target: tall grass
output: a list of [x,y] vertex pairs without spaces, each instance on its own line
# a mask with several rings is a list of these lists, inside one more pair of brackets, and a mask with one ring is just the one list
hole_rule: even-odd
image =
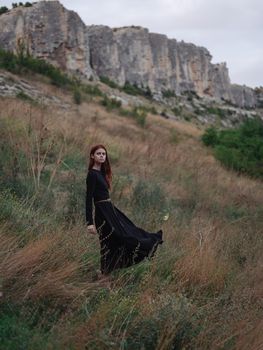
[[[1,295],[0,339],[6,348],[14,348],[23,343],[25,348],[57,349],[260,349],[263,340],[261,331],[262,309],[263,188],[262,183],[225,169],[200,142],[200,131],[190,124],[176,123],[149,115],[147,121],[147,129],[139,127],[130,120],[106,111],[95,103],[84,104],[77,111],[73,109],[67,112],[54,108],[52,110],[30,105],[26,101],[0,100],[1,166],[0,221],[1,251],[0,255]],[[86,154],[91,145],[98,142],[106,143],[114,159],[114,188],[112,195],[114,203],[139,225],[152,230],[164,229],[164,242],[153,259],[113,273],[109,279],[100,279],[97,271],[100,265],[98,237],[88,235],[84,222],[84,208],[86,165]],[[171,129],[176,131],[176,143],[171,138]]]

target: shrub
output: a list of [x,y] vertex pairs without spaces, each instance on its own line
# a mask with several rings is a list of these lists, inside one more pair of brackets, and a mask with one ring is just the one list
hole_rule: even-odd
[[144,109],[140,109],[139,107],[135,107],[133,110],[133,114],[138,124],[143,127],[146,125],[146,121],[147,113]]
[[118,84],[107,77],[105,76],[101,76],[100,79],[101,82],[111,87],[112,88],[117,88],[119,87]]
[[73,83],[68,76],[59,69],[51,64],[43,60],[37,59],[25,53],[25,45],[21,42],[18,49],[17,55],[11,52],[7,52],[0,49],[0,67],[17,74],[25,71],[29,71],[43,75],[44,75],[50,78],[53,84],[60,87],[69,85],[73,85]]
[[0,318],[0,336],[1,348],[6,350],[19,349],[25,349],[34,348],[43,349],[45,345],[46,336],[42,330],[35,328],[31,316],[30,318],[29,314],[25,320],[25,316],[20,308],[9,303],[1,305]]
[[101,90],[99,89],[97,85],[94,86],[86,84],[82,84],[84,85],[81,85],[81,89],[84,93],[95,96],[102,96],[103,94]]
[[249,120],[244,123],[237,129],[225,130],[218,132],[213,128],[209,128],[201,138],[205,145],[214,147],[214,153],[217,159],[221,161],[227,168],[233,169],[239,172],[248,174],[256,177],[263,178],[263,122],[259,119],[252,120]]
[[108,110],[106,111],[111,111],[111,110],[120,108],[121,106],[121,101],[117,100],[114,98],[109,98],[106,96],[104,96],[103,101],[102,99],[101,104]]
[[22,91],[21,91],[17,93],[16,97],[23,100],[33,102],[35,101],[28,95]]
[[139,87],[135,84],[132,84],[128,82],[125,82],[125,84],[122,88],[121,90],[128,94],[136,96],[137,95],[146,96],[144,97],[152,98],[152,93],[149,87],[148,87],[144,89]]
[[220,118],[224,118],[226,113],[226,111],[217,107],[207,107],[206,110],[209,114],[213,114],[219,116]]
[[134,118],[139,125],[143,127],[146,125],[147,111],[142,107],[135,107],[131,110],[121,108],[119,112],[120,112],[120,115],[128,117]]
[[80,91],[79,88],[76,87],[73,92],[73,98],[75,103],[79,105],[80,103],[81,105],[82,100],[82,96]]
[[0,15],[5,13],[8,12],[8,8],[6,6],[2,6],[1,8],[0,6]]
[[157,115],[158,113],[155,107],[154,106],[142,105],[138,108],[140,108],[140,110],[145,110],[143,111],[147,112]]
[[166,90],[162,91],[162,95],[165,99],[166,98],[176,97],[175,91],[171,90],[167,89],[169,90]]
[[182,106],[176,106],[172,108],[172,112],[173,112],[175,116],[177,116],[181,115],[182,110]]
[[206,129],[205,133],[203,134],[202,139],[203,143],[207,146],[215,146],[218,142],[218,137],[216,129],[213,127],[209,127],[211,128]]

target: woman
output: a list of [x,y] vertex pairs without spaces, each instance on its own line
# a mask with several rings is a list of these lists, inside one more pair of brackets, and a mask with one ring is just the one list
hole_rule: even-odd
[[[146,257],[152,257],[158,245],[162,243],[162,232],[161,230],[156,233],[149,233],[136,226],[117,208],[113,204],[109,196],[109,190],[111,186],[112,175],[111,168],[106,149],[103,145],[97,145],[91,148],[90,154],[89,169],[87,177],[86,210],[86,219],[88,232],[94,234],[98,231],[99,235],[101,250],[101,272],[105,274],[109,273],[115,269],[119,268],[128,267],[141,261]],[[93,199],[95,206],[95,225],[94,225],[92,213],[93,203]]]

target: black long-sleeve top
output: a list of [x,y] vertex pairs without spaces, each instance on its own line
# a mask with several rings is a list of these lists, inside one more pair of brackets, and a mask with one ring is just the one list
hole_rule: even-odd
[[86,181],[87,186],[86,199],[86,221],[87,225],[93,225],[93,219],[92,214],[93,202],[92,204],[93,198],[95,202],[101,200],[108,199],[109,197],[109,187],[104,176],[100,170],[92,169],[90,169],[87,176]]

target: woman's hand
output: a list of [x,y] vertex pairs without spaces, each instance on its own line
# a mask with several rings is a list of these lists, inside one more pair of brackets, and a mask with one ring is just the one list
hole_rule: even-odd
[[97,233],[96,228],[94,225],[89,225],[87,226],[88,232],[88,233],[92,234],[96,234]]

